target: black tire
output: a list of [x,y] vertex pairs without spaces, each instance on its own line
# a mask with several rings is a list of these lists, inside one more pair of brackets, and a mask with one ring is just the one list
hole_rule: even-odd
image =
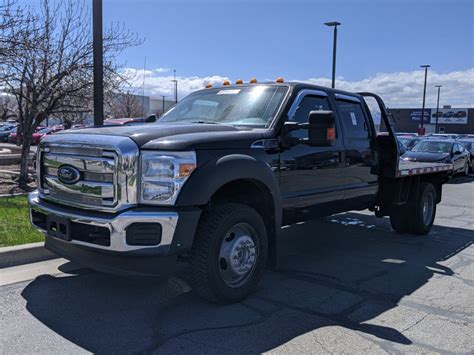
[[468,160],[466,159],[463,171],[464,176],[469,176],[470,168]]
[[[410,233],[418,235],[425,235],[429,233],[433,225],[436,213],[436,190],[432,183],[425,182],[421,182],[418,194],[412,197],[406,205],[400,207],[390,215],[390,219],[391,225],[394,230],[399,233]],[[424,207],[425,203],[427,204],[426,211]]]
[[[214,303],[225,304],[237,302],[243,299],[255,290],[262,276],[266,262],[268,250],[267,234],[264,222],[256,210],[248,206],[234,203],[224,203],[213,206],[212,211],[204,212],[198,227],[193,247],[191,251],[189,260],[192,271],[192,282],[194,290],[203,298]],[[222,251],[225,243],[232,243],[233,238],[237,238],[236,243],[242,236],[237,237],[231,231],[241,227],[250,230],[248,237],[252,240],[255,259],[247,275],[239,284],[229,285],[229,276],[223,276],[222,273],[231,272],[235,269],[227,264],[227,259],[222,257]]]
[[401,234],[406,233],[410,230],[409,225],[407,221],[406,215],[404,212],[403,208],[396,208],[396,209],[390,216],[390,222],[391,226],[396,232]]
[[[433,225],[436,213],[436,190],[432,183],[424,182],[420,186],[420,191],[418,196],[413,202],[413,206],[411,209],[413,213],[411,219],[411,228],[410,232],[419,235],[424,235],[428,234],[431,229]],[[430,209],[430,211],[426,217],[424,211],[424,207],[425,201],[429,206],[426,207]]]

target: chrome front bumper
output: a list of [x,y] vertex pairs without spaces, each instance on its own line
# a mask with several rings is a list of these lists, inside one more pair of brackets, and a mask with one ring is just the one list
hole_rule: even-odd
[[[74,223],[100,227],[108,229],[110,233],[110,246],[99,245],[78,240],[63,241],[61,242],[92,248],[115,252],[129,252],[151,248],[168,247],[172,244],[179,217],[177,212],[133,210],[126,211],[116,215],[107,216],[103,213],[99,214],[91,211],[79,211],[67,209],[44,201],[40,199],[37,192],[34,192],[29,195],[30,217],[32,223],[34,227],[45,234],[47,234],[46,230],[37,226],[33,222],[31,211],[36,211],[46,215],[52,215],[66,219]],[[161,224],[162,232],[160,244],[152,246],[134,245],[127,244],[126,237],[126,228],[133,223],[157,223]]]

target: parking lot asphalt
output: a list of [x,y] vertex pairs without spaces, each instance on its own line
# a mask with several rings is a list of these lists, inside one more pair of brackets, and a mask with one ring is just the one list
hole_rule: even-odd
[[[281,251],[281,271],[267,271],[257,292],[241,303],[228,306],[215,306],[200,300],[184,280],[187,272],[185,267],[164,284],[152,280],[120,278],[78,268],[67,262],[59,266],[59,271],[44,273],[40,262],[37,266],[35,278],[12,283],[4,282],[0,289],[0,354],[47,353],[51,354],[96,353],[285,353],[473,353],[474,343],[474,176],[456,178],[444,187],[443,200],[438,209],[435,225],[430,235],[422,237],[395,234],[391,229],[387,218],[377,219],[367,211],[354,211],[284,228]],[[0,270],[0,279],[7,280],[10,274],[20,271],[16,268]]]

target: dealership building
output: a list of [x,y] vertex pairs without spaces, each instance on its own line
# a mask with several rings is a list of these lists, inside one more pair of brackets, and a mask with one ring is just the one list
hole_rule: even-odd
[[[437,132],[442,133],[474,134],[474,108],[453,108],[449,106],[445,106],[439,109],[438,114],[436,108],[429,108],[425,110],[423,121],[423,125],[426,129],[426,133],[436,133],[436,125],[438,128]],[[393,114],[397,132],[417,132],[418,128],[421,124],[421,113],[422,109],[418,108],[396,108],[387,110]]]

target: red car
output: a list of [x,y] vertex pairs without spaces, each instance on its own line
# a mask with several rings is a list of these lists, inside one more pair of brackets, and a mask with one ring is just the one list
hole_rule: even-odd
[[60,125],[49,127],[48,127],[33,133],[32,138],[32,144],[34,145],[38,145],[43,137],[57,132],[63,130],[64,130],[64,126]]
[[[33,133],[31,143],[33,145],[37,145],[45,135],[51,134],[59,131],[64,129],[65,128],[61,125],[55,125],[57,126],[46,127],[42,126],[38,126],[35,130],[35,133]],[[16,143],[17,141],[17,134],[16,132],[9,134],[8,141],[11,143]],[[23,141],[22,136],[20,136],[21,143]]]

